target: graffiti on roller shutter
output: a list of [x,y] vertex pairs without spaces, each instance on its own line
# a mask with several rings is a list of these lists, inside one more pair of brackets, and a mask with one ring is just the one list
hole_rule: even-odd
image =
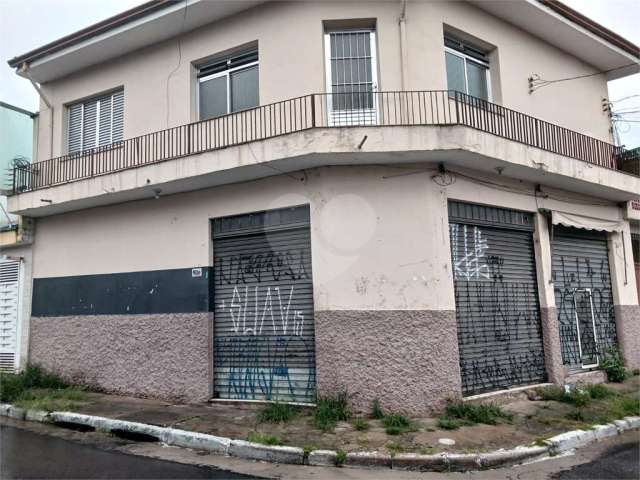
[[593,311],[593,317],[596,327],[598,353],[602,354],[606,349],[615,345],[617,340],[614,309],[608,262],[604,259],[595,259],[587,257],[568,255],[558,255],[559,264],[554,271],[554,286],[559,323],[563,360],[564,364],[573,365],[580,364],[581,360],[578,345],[578,334],[575,322],[576,313],[574,303],[575,291],[587,288],[591,291],[591,299]]
[[313,400],[315,377],[313,354],[314,350],[311,319],[306,318],[306,311],[297,308],[301,303],[296,301],[311,281],[305,262],[304,251],[287,251],[218,257],[216,267],[216,286],[226,286],[224,295],[216,295],[216,311],[222,313],[230,322],[225,334],[216,337],[214,362],[218,371],[227,374],[225,398],[252,399]]
[[482,391],[502,386],[527,383],[544,370],[544,356],[540,345],[541,333],[535,278],[532,274],[522,275],[517,264],[513,253],[505,254],[516,247],[508,247],[508,240],[500,240],[500,234],[494,229],[484,229],[479,226],[451,223],[450,230],[453,271],[455,282],[455,294],[458,324],[458,337],[463,385],[468,391]]

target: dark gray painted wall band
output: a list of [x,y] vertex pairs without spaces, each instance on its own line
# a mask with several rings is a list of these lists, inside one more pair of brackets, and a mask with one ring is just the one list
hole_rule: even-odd
[[150,271],[34,279],[32,315],[41,317],[52,316],[82,315],[131,314],[205,312],[209,310],[209,282],[211,271],[210,267],[202,267],[200,276],[193,276],[191,268]]

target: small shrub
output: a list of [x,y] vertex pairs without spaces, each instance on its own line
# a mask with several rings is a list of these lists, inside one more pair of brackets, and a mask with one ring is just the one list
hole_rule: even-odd
[[277,437],[272,435],[260,433],[261,432],[252,432],[248,435],[247,439],[249,442],[262,444],[267,445],[280,445],[282,444],[281,440]]
[[258,421],[266,423],[286,423],[295,417],[299,412],[299,407],[292,405],[278,402],[266,404],[258,414]]
[[601,368],[606,372],[608,381],[618,383],[622,382],[627,378],[627,374],[621,354],[616,348],[610,347],[605,353],[601,361]]
[[616,395],[616,392],[602,384],[591,384],[584,386],[585,390],[592,399],[596,400],[608,398]]
[[502,410],[498,405],[492,404],[481,404],[477,405],[461,402],[452,402],[446,406],[444,417],[448,418],[457,419],[467,422],[467,424],[475,424],[479,423],[493,425],[497,424],[500,421],[512,421],[512,415]]
[[464,425],[460,420],[447,417],[442,417],[438,419],[437,424],[438,428],[445,430],[454,430],[458,429]]
[[403,429],[397,426],[386,426],[385,429],[386,434],[390,435],[395,436],[399,435],[403,433]]
[[565,402],[566,398],[565,397],[566,393],[563,387],[556,385],[547,386],[536,388],[536,393],[540,396],[542,400],[547,401],[554,401]]
[[354,429],[358,431],[362,431],[366,430],[370,427],[369,426],[368,422],[364,419],[359,417],[360,418],[356,418],[353,422],[353,425]]
[[591,399],[588,391],[577,388],[573,388],[566,396],[566,403],[570,403],[578,407],[584,407],[589,404]]
[[383,419],[385,415],[380,404],[379,399],[375,398],[372,403],[372,418],[374,419],[381,420]]
[[318,397],[316,403],[317,403],[314,415],[314,426],[323,431],[332,430],[339,421],[347,421],[351,418],[351,413],[348,402],[348,396],[346,392],[341,392],[334,396]]
[[337,450],[336,455],[336,466],[341,466],[345,463],[347,455],[345,451],[341,450]]

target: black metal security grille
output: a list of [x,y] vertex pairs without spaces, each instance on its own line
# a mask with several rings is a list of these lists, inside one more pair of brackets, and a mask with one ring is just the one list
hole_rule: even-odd
[[[357,91],[307,95],[260,106],[197,122],[150,133],[90,149],[13,168],[13,192],[17,194],[187,156],[319,127],[450,125],[462,125],[540,149],[612,169],[636,173],[640,159],[638,153],[608,143],[458,91],[442,90],[438,91],[398,91],[380,92],[364,91],[367,101],[363,101],[363,92]],[[337,107],[349,105],[349,110],[343,111],[336,117]]]
[[451,248],[455,290],[459,351],[463,393],[468,395],[520,385],[542,382],[546,377],[532,236],[533,221],[530,214],[491,207],[449,202]]
[[309,210],[307,206],[214,219],[214,390],[216,398],[252,400],[273,400],[310,403],[315,401],[315,350],[313,296],[309,218]]
[[[607,348],[616,345],[617,340],[606,234],[562,227],[554,227],[552,246],[554,288],[560,335],[563,363],[570,368],[578,369],[585,365],[594,364],[593,359]],[[576,310],[577,309],[579,326],[582,330],[580,336],[583,353],[581,358],[578,341],[578,327],[576,323]],[[593,311],[593,319],[589,318],[591,306],[587,302],[587,289],[590,294]],[[597,338],[593,338],[593,320],[596,326],[595,332]]]

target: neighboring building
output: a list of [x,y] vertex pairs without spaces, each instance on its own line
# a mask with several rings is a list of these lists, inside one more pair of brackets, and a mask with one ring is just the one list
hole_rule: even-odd
[[30,316],[31,292],[31,246],[33,231],[33,221],[8,213],[6,195],[13,192],[13,168],[17,165],[27,166],[34,158],[34,136],[38,115],[0,101],[0,371],[13,371],[23,366],[27,358],[28,320]]
[[[629,367],[640,367],[640,317],[630,234],[631,200],[639,198],[640,178],[632,173],[633,158],[612,143],[610,118],[602,107],[608,80],[638,72],[639,48],[560,3],[548,0],[441,2],[227,2],[154,0],[9,61],[11,66],[40,84],[43,97],[36,164],[16,170],[16,192],[8,201],[11,211],[37,220],[29,360],[106,391],[196,401],[215,399],[313,402],[317,395],[347,389],[356,409],[367,409],[376,397],[384,407],[416,413],[438,408],[448,399],[526,385],[602,378],[597,366],[609,347],[620,348]],[[541,81],[582,78],[538,86]]]

